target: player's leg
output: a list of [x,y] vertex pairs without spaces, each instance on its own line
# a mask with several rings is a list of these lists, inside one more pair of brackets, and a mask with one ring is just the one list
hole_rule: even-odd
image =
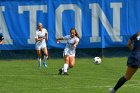
[[110,93],[115,93],[115,91],[117,91],[126,81],[131,79],[131,78],[137,70],[139,68],[136,68],[128,67],[124,76],[120,78],[114,88],[110,90]]
[[41,50],[35,50],[37,51],[38,61],[38,67],[41,67],[41,59],[42,53],[41,55]]
[[43,63],[44,67],[47,67],[46,60],[47,62],[48,55],[48,51],[46,47],[45,47],[41,50],[44,52],[44,56]]
[[69,68],[71,68],[75,66],[75,56],[70,56],[69,63]]
[[130,80],[135,73],[138,69],[139,68],[128,67],[125,74],[124,78],[127,80]]
[[67,55],[62,55],[64,56],[64,60],[65,62],[63,66],[64,67],[59,69],[59,74],[61,75],[64,71],[64,74],[67,74],[67,72],[69,65],[69,56]]
[[64,61],[65,61],[63,69],[65,75],[66,74],[67,76],[67,73],[69,65],[69,56],[67,55],[64,56]]
[[[69,64],[67,66],[67,70],[73,67],[74,67],[75,63],[75,57],[73,56],[69,56]],[[67,73],[63,73],[66,74],[67,76]]]

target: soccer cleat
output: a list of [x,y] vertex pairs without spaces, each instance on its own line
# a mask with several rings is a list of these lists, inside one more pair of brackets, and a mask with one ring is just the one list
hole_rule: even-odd
[[68,75],[67,71],[66,73],[65,71],[63,75]]
[[47,68],[47,66],[46,62],[43,62],[44,67]]
[[63,71],[62,69],[59,69],[59,73],[57,74],[61,75]]
[[113,88],[109,88],[109,93],[115,93],[115,90]]

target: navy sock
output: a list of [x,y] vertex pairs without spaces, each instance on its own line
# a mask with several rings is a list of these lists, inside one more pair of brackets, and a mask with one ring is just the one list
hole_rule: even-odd
[[121,77],[118,81],[114,88],[115,91],[117,91],[127,80],[123,77]]

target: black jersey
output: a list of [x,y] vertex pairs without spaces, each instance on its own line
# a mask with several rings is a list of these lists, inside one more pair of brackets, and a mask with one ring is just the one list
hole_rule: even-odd
[[129,38],[131,39],[129,40],[133,41],[133,51],[138,52],[136,51],[140,52],[140,35],[136,34],[135,34]]
[[0,40],[1,42],[4,38],[2,33],[0,33]]

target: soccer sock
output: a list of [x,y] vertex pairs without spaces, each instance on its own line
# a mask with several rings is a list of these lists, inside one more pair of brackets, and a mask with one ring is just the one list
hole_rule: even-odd
[[121,77],[118,81],[114,88],[115,92],[116,91],[127,81],[125,78],[126,77]]
[[44,56],[44,61],[43,61],[46,65],[46,61],[48,57],[48,56]]
[[64,72],[67,72],[68,66],[68,64],[66,62],[64,65]]
[[41,58],[38,58],[38,64],[40,68],[41,65]]

